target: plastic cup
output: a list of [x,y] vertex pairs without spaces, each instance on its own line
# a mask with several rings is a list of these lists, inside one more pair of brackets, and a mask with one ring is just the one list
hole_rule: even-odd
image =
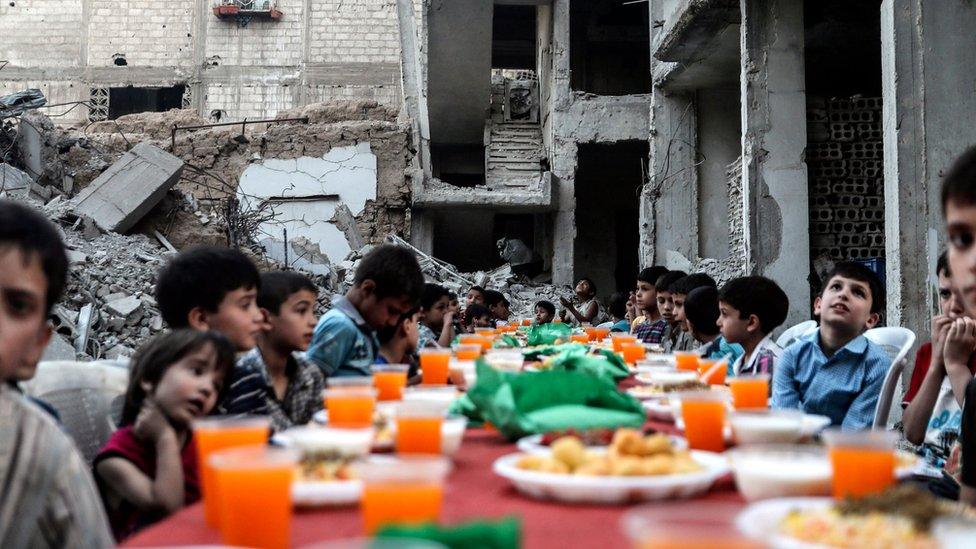
[[609,336],[610,332],[610,328],[605,328],[596,327],[594,330],[594,341],[602,341]]
[[441,410],[441,414],[445,413],[450,406],[460,395],[458,388],[452,385],[420,385],[422,386],[408,388],[404,392],[404,402],[424,402],[437,404]]
[[585,333],[580,334],[576,333],[570,335],[570,341],[574,342],[586,344],[590,341],[590,336]]
[[690,448],[715,452],[725,451],[724,430],[726,403],[726,396],[721,393],[712,391],[690,391],[677,394],[681,404],[681,413],[685,423],[685,436],[688,441]]
[[324,393],[325,406],[329,415],[329,426],[343,428],[364,428],[373,425],[373,416],[376,403],[377,391],[371,387],[351,387],[338,389],[327,389]]
[[524,363],[524,357],[520,351],[516,349],[497,349],[490,352],[486,353],[484,358],[487,363],[494,368],[499,370],[515,372],[520,371]]
[[597,337],[597,328],[590,326],[584,326],[583,330],[588,337],[588,341],[596,341]]
[[216,451],[236,447],[264,444],[268,440],[270,429],[270,418],[261,415],[241,418],[217,417],[195,420],[192,424],[193,436],[196,445],[201,491],[204,507],[205,520],[208,525],[215,528],[219,526],[220,520],[219,504],[214,474],[209,464],[209,456]]
[[699,357],[700,358],[698,354],[694,352],[675,352],[674,354],[676,366],[678,370],[691,371],[698,372]]
[[728,383],[733,399],[733,405],[736,410],[757,409],[768,409],[769,382],[769,375],[765,374],[745,376],[738,376],[730,379]]
[[366,534],[371,535],[380,527],[387,524],[416,524],[438,520],[442,505],[444,480],[450,470],[450,463],[445,457],[421,456],[411,456],[387,457],[376,456],[352,465],[353,473],[363,480],[363,491],[360,505]]
[[290,547],[292,509],[291,488],[300,454],[297,450],[260,445],[220,450],[210,456],[209,462],[214,471],[218,496],[220,503],[220,528],[222,542],[229,545],[275,549]]
[[468,360],[452,359],[449,364],[449,378],[452,384],[458,388],[465,389],[474,384],[476,377],[476,363],[472,360]]
[[475,328],[474,331],[475,335],[479,335],[483,337],[487,337],[493,339],[497,335],[497,331],[493,328]]
[[406,386],[409,366],[405,364],[386,364],[382,365],[374,365],[372,369],[373,373],[373,383],[377,390],[377,399],[380,401],[394,401],[402,399],[403,391]]
[[523,318],[521,322],[521,326],[531,326],[533,322],[533,319],[527,318]]
[[657,503],[637,507],[625,513],[621,520],[621,525],[633,549],[761,549],[766,545],[745,538],[736,530],[734,518],[741,510],[741,505],[730,502],[710,502],[704,501],[697,504],[694,512],[690,513],[688,507],[676,506],[671,503]]
[[344,376],[342,377],[331,377],[327,379],[327,386],[331,389],[364,388],[372,387],[374,383],[372,376]]
[[836,428],[829,428],[821,434],[828,447],[833,474],[832,484],[834,497],[840,499],[849,496],[858,497],[880,493],[893,484],[895,480],[895,458],[894,447],[899,437],[897,433],[880,430],[846,431]]
[[469,361],[477,360],[482,355],[482,347],[480,342],[475,344],[458,344],[453,347],[454,353],[458,360]]
[[451,358],[451,351],[448,349],[432,349],[428,348],[419,350],[420,365],[422,376],[422,384],[427,385],[437,385],[446,384],[448,380],[449,366],[449,362]]
[[637,338],[628,334],[612,334],[611,336],[613,351],[618,353],[622,351],[622,346],[627,343],[637,343]]
[[397,454],[441,454],[441,444],[442,426],[444,419],[444,408],[433,402],[417,401],[402,402],[398,407],[396,417],[396,429],[395,446]]
[[638,360],[644,359],[646,355],[646,351],[642,343],[624,343],[621,347],[624,361],[629,364],[635,365]]
[[699,359],[699,363],[706,363],[700,367],[701,377],[702,381],[710,385],[716,385],[723,386],[725,385],[728,363],[726,360],[704,359]]

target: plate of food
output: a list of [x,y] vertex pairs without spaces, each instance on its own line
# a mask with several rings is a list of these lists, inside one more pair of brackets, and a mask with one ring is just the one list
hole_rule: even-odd
[[[373,427],[375,434],[372,446],[372,450],[381,452],[390,451],[394,448],[394,423],[392,418],[394,408],[390,407],[380,407],[374,412],[373,419]],[[324,426],[328,426],[328,410],[320,410],[313,415],[313,422]]]
[[618,429],[606,451],[587,449],[581,440],[575,437],[563,437],[553,442],[548,453],[517,453],[504,456],[495,461],[493,468],[495,473],[511,481],[517,490],[531,498],[573,503],[617,504],[689,497],[707,491],[716,480],[729,472],[727,460],[719,454],[676,449],[665,434],[646,435],[634,429]]
[[876,496],[840,501],[829,498],[782,498],[766,500],[750,504],[736,519],[736,527],[746,535],[775,549],[852,548],[869,547],[879,549],[895,548],[934,549],[940,545],[933,535],[932,526],[937,520],[954,518],[972,519],[972,510],[956,503],[939,500],[927,492],[908,486],[898,486]]
[[297,448],[303,453],[292,488],[292,498],[295,505],[301,507],[336,506],[352,505],[359,501],[362,490],[362,482],[354,477],[349,466],[352,462],[369,454],[374,432],[373,428],[357,429],[338,429],[314,426],[305,426],[289,429],[273,436],[271,441],[278,445]]
[[[573,436],[581,440],[587,450],[604,451],[612,443],[616,429],[603,428],[579,431],[574,429],[562,431],[556,431],[524,437],[518,440],[516,446],[522,452],[534,454],[546,454],[550,452],[552,443],[565,436]],[[683,437],[673,436],[667,436],[675,450],[687,450],[687,442]],[[655,434],[654,430],[643,434],[646,436]]]

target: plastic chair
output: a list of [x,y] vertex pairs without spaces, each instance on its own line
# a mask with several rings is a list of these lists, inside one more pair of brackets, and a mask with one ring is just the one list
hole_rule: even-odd
[[873,428],[885,428],[887,424],[897,387],[908,360],[910,351],[916,339],[915,335],[910,329],[899,327],[883,327],[868,330],[863,335],[871,342],[882,347],[892,360],[879,395],[873,423]]
[[776,340],[776,344],[780,347],[784,349],[801,337],[817,329],[818,325],[815,320],[807,320],[791,327],[784,331]]
[[129,369],[112,362],[85,362],[51,361],[39,363],[35,378],[20,385],[26,394],[45,401],[56,409],[66,432],[70,435],[89,464],[114,431],[121,414],[129,378]]

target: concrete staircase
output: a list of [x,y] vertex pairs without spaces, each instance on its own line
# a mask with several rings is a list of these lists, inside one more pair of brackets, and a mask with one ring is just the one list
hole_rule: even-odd
[[544,157],[540,124],[512,122],[490,122],[489,144],[486,148],[486,180],[490,183],[496,182],[511,186],[522,186],[538,182],[542,172],[541,161]]

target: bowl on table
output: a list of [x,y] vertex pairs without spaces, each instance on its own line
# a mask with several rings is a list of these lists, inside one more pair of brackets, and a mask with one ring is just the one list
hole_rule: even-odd
[[744,498],[749,501],[781,497],[814,496],[830,495],[831,489],[832,469],[826,449],[822,446],[785,444],[770,444],[749,446],[733,449],[727,453],[738,489]]
[[729,413],[729,422],[736,445],[766,444],[773,443],[793,443],[799,441],[803,434],[803,424],[804,416],[803,412],[796,410],[758,410],[756,411],[736,411]]

